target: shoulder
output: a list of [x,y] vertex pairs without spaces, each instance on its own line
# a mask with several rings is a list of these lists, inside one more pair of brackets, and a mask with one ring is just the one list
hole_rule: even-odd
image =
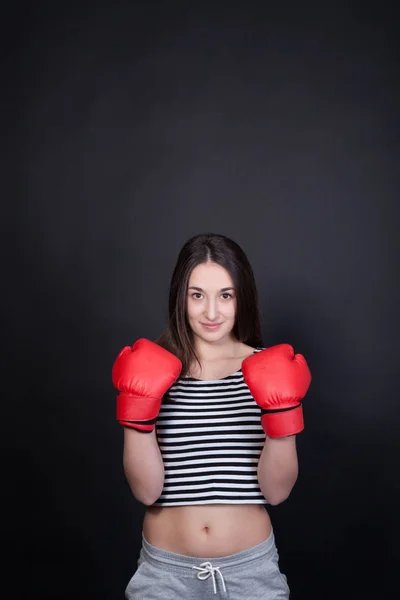
[[239,347],[238,348],[238,356],[243,359],[244,359],[251,355],[258,350],[255,348],[244,343],[240,343]]
[[246,344],[241,344],[243,350],[243,354],[247,354],[248,355],[253,353],[254,352],[261,352],[261,350],[266,350],[266,347],[264,346],[249,346]]
[[265,347],[253,347],[245,344],[241,344],[242,348],[242,355],[243,359],[244,359],[250,356],[255,353],[259,352],[266,349]]

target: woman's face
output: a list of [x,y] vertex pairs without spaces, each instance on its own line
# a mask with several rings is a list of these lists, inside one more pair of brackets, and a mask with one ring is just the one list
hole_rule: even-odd
[[236,308],[236,296],[232,278],[224,268],[213,262],[207,262],[199,265],[194,268],[189,278],[187,294],[187,318],[193,333],[201,339],[208,342],[219,342],[231,336],[235,324]]

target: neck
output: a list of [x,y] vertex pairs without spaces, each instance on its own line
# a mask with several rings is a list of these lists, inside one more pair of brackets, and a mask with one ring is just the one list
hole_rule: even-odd
[[201,361],[214,360],[223,356],[230,358],[236,356],[237,345],[241,343],[232,335],[232,336],[222,339],[216,342],[208,342],[195,336],[194,343],[196,352],[200,360]]

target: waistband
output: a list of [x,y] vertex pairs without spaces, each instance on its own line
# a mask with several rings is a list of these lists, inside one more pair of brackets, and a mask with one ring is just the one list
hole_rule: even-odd
[[194,557],[179,554],[155,547],[148,542],[142,533],[142,540],[141,559],[146,561],[160,568],[167,568],[182,576],[188,576],[193,574],[193,568],[206,563],[215,565],[219,568],[223,568],[226,573],[233,571],[237,572],[238,567],[246,565],[261,558],[265,559],[273,556],[276,552],[275,540],[273,530],[267,539],[260,543],[252,547],[233,554],[220,557]]

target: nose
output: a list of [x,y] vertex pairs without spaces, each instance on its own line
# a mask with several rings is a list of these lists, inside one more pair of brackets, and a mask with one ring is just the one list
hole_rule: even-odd
[[208,301],[205,308],[204,314],[208,321],[213,321],[217,320],[218,316],[218,306],[216,301],[212,300],[208,300]]

